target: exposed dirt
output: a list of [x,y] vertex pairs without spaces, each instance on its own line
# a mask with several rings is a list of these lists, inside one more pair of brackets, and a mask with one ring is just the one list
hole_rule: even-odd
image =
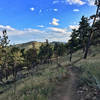
[[100,89],[97,87],[93,87],[92,85],[92,87],[86,84],[80,84],[80,78],[79,76],[81,75],[81,71],[80,69],[76,67],[71,67],[71,66],[67,68],[69,75],[69,79],[62,80],[64,81],[62,83],[62,81],[58,84],[57,85],[55,90],[52,94],[52,97],[49,98],[49,100],[100,100]]
[[66,79],[62,82],[58,84],[54,92],[53,93],[51,98],[48,99],[51,100],[79,100],[76,94],[77,81],[78,77],[77,78],[78,70],[77,69],[70,66],[69,68],[68,66],[69,79]]

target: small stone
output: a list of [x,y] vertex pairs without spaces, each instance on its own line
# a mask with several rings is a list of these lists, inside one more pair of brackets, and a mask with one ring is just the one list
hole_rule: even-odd
[[94,95],[97,95],[99,93],[95,92],[94,91]]
[[84,87],[83,88],[84,91],[88,91],[88,88]]
[[92,100],[96,100],[96,96],[92,98]]
[[88,94],[89,95],[86,95],[85,99],[88,100],[92,97]]
[[78,94],[82,94],[83,93],[82,89],[81,91],[77,91]]

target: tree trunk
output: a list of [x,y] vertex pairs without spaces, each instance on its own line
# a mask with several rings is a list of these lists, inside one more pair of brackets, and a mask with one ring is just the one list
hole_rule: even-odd
[[83,54],[85,51],[85,41],[83,39]]
[[[84,59],[86,59],[87,58],[88,50],[90,46],[91,40],[93,36],[93,29],[92,30],[89,37],[88,42],[86,45],[86,51],[85,49]],[[92,27],[92,29],[94,24],[95,24],[96,18],[98,14],[100,6],[100,5],[98,5],[96,13],[96,16],[94,18]]]
[[8,72],[6,68],[6,74],[5,72],[6,80],[8,80]]
[[14,64],[14,80],[16,80],[17,71],[16,66],[16,61]]
[[91,36],[89,36],[89,39],[87,45],[86,43],[86,48],[84,56],[84,59],[86,59],[88,54],[88,50],[90,46],[91,38],[90,40]]
[[72,60],[72,53],[70,53],[70,63]]
[[8,79],[8,71],[7,67],[8,67],[6,62],[5,67],[5,76],[7,81]]

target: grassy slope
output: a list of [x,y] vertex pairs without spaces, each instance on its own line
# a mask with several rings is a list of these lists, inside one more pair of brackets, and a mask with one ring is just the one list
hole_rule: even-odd
[[36,49],[40,49],[38,48],[40,47],[42,43],[40,42],[36,42],[32,41],[32,42],[23,43],[21,44],[17,44],[16,46],[22,49],[23,49],[23,48],[27,50],[28,49],[32,48],[32,44],[35,43],[35,45]]
[[[62,56],[59,60],[62,67],[56,68],[57,66],[58,65],[54,62],[51,64],[40,65],[38,70],[34,75],[30,75],[29,77],[23,79],[16,82],[16,84],[11,85],[11,86],[10,90],[9,90],[4,93],[0,95],[0,100],[48,100],[48,95],[50,95],[54,88],[57,82],[62,80],[62,78],[67,76],[67,71],[65,66],[69,64],[69,60],[68,62],[69,57],[67,56],[63,57]],[[76,63],[72,64],[75,66],[84,68],[85,71],[84,72],[81,77],[88,78],[88,72],[87,74],[88,70],[97,81],[99,86],[100,78],[100,47],[98,46],[92,46],[90,50],[89,56],[88,56],[87,60],[81,59],[82,60],[78,60],[78,59],[82,58],[83,54],[81,50],[80,50],[73,54],[73,58],[72,62],[74,62]],[[78,61],[76,62],[74,61]]]
[[39,67],[37,68],[39,68],[37,72],[34,71],[34,73],[33,71],[34,75],[29,75],[29,77],[22,79],[11,85],[10,86],[11,88],[7,91],[4,93],[0,95],[0,100],[48,100],[48,96],[50,95],[54,88],[55,84],[58,81],[62,80],[63,77],[66,77],[67,71],[65,68],[66,68],[65,65],[69,62],[66,62],[66,58],[64,57],[62,58],[60,58],[61,65],[62,65],[61,67],[57,67],[56,61],[53,62],[53,64],[49,64],[39,65]]
[[83,71],[82,77],[86,79],[89,79],[90,75],[91,76],[95,79],[98,84],[98,85],[100,89],[100,45],[98,46],[91,46],[90,52],[88,58],[86,60],[82,59],[82,60],[75,64],[75,66],[81,67],[82,68],[84,72]]

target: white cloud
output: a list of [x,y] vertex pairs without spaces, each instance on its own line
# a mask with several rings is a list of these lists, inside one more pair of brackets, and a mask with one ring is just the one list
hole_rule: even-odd
[[48,27],[49,30],[60,33],[66,33],[67,31],[67,29],[60,28],[52,27]]
[[39,25],[36,27],[44,28],[44,25]]
[[78,29],[79,27],[79,25],[70,25],[69,28],[72,29]]
[[54,0],[53,3],[53,4],[62,3],[66,3],[64,4],[69,3],[70,5],[74,4],[83,5],[87,3],[82,0]]
[[56,12],[59,10],[57,9],[52,9]]
[[60,2],[58,0],[54,0],[53,3],[54,4],[56,4]]
[[28,28],[23,30],[23,31],[27,33],[27,32],[32,33],[32,32],[35,33],[39,33],[43,32],[37,29]]
[[83,5],[87,2],[85,2],[81,0],[66,0],[66,3],[67,1],[70,5],[75,4]]
[[81,10],[77,9],[73,9],[74,12],[79,12]]
[[32,34],[37,33],[41,33],[43,32],[37,29],[28,28],[23,30],[18,30],[14,28],[13,28],[10,26],[6,26],[0,25],[0,36],[2,33],[2,31],[6,29],[8,34],[8,35],[13,36],[17,35],[15,36],[26,34],[30,34],[31,33]]
[[[11,27],[12,26],[6,26],[0,25],[0,35],[2,35],[2,32],[5,28],[7,31],[7,35],[8,33],[9,38],[12,42],[13,43],[21,43],[19,42],[23,43],[21,42],[34,41],[45,41],[45,39],[47,39],[52,42],[53,41],[57,41],[64,42],[68,41],[69,37],[70,39],[71,32],[69,32],[66,28],[62,28],[50,27],[46,28],[43,30],[36,29],[30,28],[25,29],[21,30],[16,29]],[[39,25],[37,26],[43,27],[43,25]]]
[[95,0],[87,0],[89,5],[92,6],[94,6]]
[[32,8],[29,9],[32,11],[34,11],[36,9],[32,7]]
[[71,32],[67,31],[67,29],[65,28],[60,28],[52,27],[48,27],[47,29],[49,33],[48,38],[50,41],[60,41],[64,42],[69,40],[70,38]]
[[54,4],[62,3],[66,3],[66,0],[54,0],[53,3]]
[[42,11],[42,9],[40,9],[39,12],[40,14]]
[[59,23],[59,19],[53,18],[52,23],[49,23],[55,26],[58,26],[59,25],[58,21]]
[[14,31],[15,29],[10,26],[7,25],[7,26],[0,25],[0,31],[2,29],[6,29],[10,31]]

